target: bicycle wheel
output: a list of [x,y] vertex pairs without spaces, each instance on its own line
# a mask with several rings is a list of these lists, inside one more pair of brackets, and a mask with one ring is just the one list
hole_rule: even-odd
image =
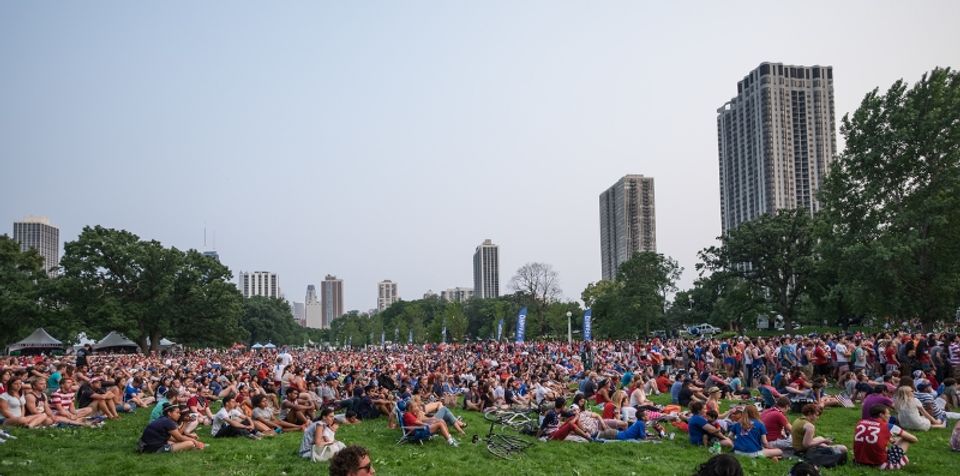
[[509,460],[513,458],[512,452],[492,442],[487,444],[487,448],[490,453],[502,459]]
[[503,421],[502,411],[498,410],[493,410],[484,412],[483,417],[488,421],[499,423]]

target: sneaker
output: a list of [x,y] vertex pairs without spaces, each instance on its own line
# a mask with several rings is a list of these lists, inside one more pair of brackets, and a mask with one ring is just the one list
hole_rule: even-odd
[[247,437],[254,440],[260,440],[261,438],[258,434],[250,433],[249,434],[248,432]]
[[452,447],[459,447],[459,443],[456,439],[452,438],[451,437],[448,441],[448,444]]
[[1,436],[5,439],[11,439],[15,440],[19,438],[5,431],[3,431]]

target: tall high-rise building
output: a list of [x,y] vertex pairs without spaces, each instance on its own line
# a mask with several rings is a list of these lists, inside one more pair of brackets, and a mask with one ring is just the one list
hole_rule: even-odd
[[248,298],[256,296],[279,298],[280,294],[278,274],[265,271],[255,271],[253,272],[240,272],[238,279],[239,288],[244,298]]
[[305,308],[304,303],[298,302],[291,302],[291,308],[293,313],[294,319],[300,327],[306,327]]
[[474,283],[474,295],[480,299],[493,298],[499,297],[499,253],[498,246],[492,243],[492,240],[486,239],[482,244],[477,247],[473,259]]
[[311,328],[320,329],[325,328],[324,324],[321,300],[320,299],[317,293],[315,285],[307,285],[304,305],[305,309],[305,317],[306,327]]
[[656,252],[656,223],[654,178],[641,175],[626,175],[601,194],[599,198],[600,210],[600,238],[601,242],[602,278],[608,280],[615,279],[620,265],[628,260],[636,253],[642,251]]
[[343,281],[332,275],[326,275],[324,280],[321,285],[322,324],[323,328],[329,328],[331,321],[343,315]]
[[27,216],[22,221],[13,223],[13,239],[19,243],[22,251],[30,249],[36,250],[43,259],[42,266],[49,276],[57,275],[59,263],[59,230],[56,226],[52,225],[47,217],[35,216]]
[[385,280],[378,283],[378,302],[377,312],[382,311],[386,309],[395,302],[399,301],[399,297],[397,291],[397,283],[395,283],[390,280]]
[[763,63],[737,84],[738,95],[717,110],[722,228],[724,233],[758,217],[782,209],[805,208],[815,213],[820,206],[816,196],[836,152],[836,138],[832,66],[795,66],[776,63]]
[[444,290],[441,291],[440,299],[449,302],[463,303],[471,299],[474,295],[474,289],[463,287],[457,287]]
[[213,250],[208,250],[210,251],[203,251],[202,254],[203,256],[212,258],[219,262],[220,260],[218,252]]

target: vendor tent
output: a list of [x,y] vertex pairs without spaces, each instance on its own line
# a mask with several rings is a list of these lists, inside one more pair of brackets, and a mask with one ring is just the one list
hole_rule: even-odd
[[255,349],[262,349],[264,346],[258,342],[259,343],[256,343],[250,348]]
[[114,331],[103,338],[103,339],[93,346],[94,350],[100,352],[108,352],[125,353],[136,352],[140,349],[138,345],[121,334]]
[[[165,338],[161,338],[158,346],[159,350],[167,350],[177,345],[176,343]],[[147,338],[147,344],[149,348],[151,344],[150,338]]]
[[61,352],[65,349],[63,343],[49,335],[43,328],[38,328],[25,339],[8,346],[8,353],[25,354],[47,352]]
[[264,346],[265,349],[275,349],[276,347],[277,346],[271,343],[269,343]]

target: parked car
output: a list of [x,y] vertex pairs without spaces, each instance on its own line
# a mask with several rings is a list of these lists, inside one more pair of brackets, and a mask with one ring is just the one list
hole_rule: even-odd
[[702,324],[691,326],[686,329],[686,332],[691,335],[697,336],[706,335],[711,335],[719,333],[722,331],[720,328],[714,326],[707,323],[702,323]]

